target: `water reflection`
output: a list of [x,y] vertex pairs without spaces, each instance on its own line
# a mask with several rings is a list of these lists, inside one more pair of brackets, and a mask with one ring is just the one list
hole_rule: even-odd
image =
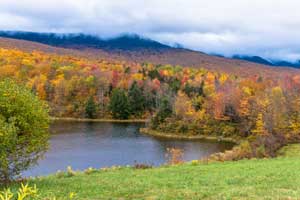
[[137,162],[158,165],[166,163],[165,156],[167,148],[181,148],[184,152],[184,160],[190,160],[197,159],[211,154],[215,152],[219,152],[232,147],[232,145],[227,143],[210,142],[206,141],[184,141],[156,138],[144,135],[139,133],[139,128],[144,125],[132,123],[128,124],[122,123],[97,123],[75,122],[55,122],[51,127],[50,149],[46,154],[45,159],[41,160],[37,166],[24,173],[24,176],[31,176],[44,175],[56,172],[58,170],[63,170],[70,165],[75,169],[82,170],[92,166],[96,168],[115,165],[131,165]]

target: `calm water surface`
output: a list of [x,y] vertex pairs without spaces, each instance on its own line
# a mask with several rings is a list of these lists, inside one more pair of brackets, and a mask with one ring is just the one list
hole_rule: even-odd
[[205,156],[232,148],[232,144],[219,142],[197,141],[189,141],[175,140],[155,138],[150,136],[144,135],[139,132],[139,128],[144,124],[128,123],[98,123],[76,122],[55,122],[51,127],[50,149],[46,154],[44,159],[39,161],[38,165],[22,174],[25,176],[36,176],[54,173],[58,170],[64,170],[69,166],[77,170],[82,170],[91,167],[100,168],[115,165],[132,165],[136,162],[157,165],[167,162],[165,156],[167,148],[181,148],[184,152],[184,160],[189,160],[198,159]]

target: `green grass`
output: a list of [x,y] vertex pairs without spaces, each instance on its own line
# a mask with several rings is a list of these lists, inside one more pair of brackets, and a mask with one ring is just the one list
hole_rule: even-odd
[[64,198],[71,192],[77,193],[77,199],[171,199],[169,200],[177,199],[300,199],[300,158],[296,157],[288,158],[282,158],[259,160],[246,160],[235,162],[216,163],[195,165],[189,164],[185,164],[180,166],[164,167],[149,169],[138,169],[126,168],[104,171],[98,171],[88,175],[80,173],[75,176],[58,178],[55,175],[30,181],[30,184],[36,184],[42,196]]
[[[259,160],[255,159],[232,162],[203,164],[195,163],[188,163],[176,166],[163,166],[158,168],[148,169],[134,169],[130,167],[114,168],[103,170],[98,170],[89,174],[78,172],[70,178],[65,175],[53,175],[46,177],[36,178],[29,181],[30,185],[36,184],[39,190],[41,199],[49,198],[54,196],[58,199],[65,199],[72,192],[76,193],[76,199],[80,200],[107,199],[146,199],[150,200],[155,199],[159,200],[168,199],[172,200],[177,199],[257,199],[300,199],[300,144],[286,146],[279,151],[280,157],[273,159],[263,159]],[[15,184],[10,187],[14,190],[17,189],[19,185]]]

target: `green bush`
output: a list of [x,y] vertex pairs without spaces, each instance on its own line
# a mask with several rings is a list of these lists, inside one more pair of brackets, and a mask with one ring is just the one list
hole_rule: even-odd
[[12,81],[8,80],[0,81],[0,182],[7,182],[19,175],[22,171],[27,169],[31,166],[36,163],[39,158],[43,156],[48,146],[48,128],[49,122],[48,107],[29,91],[24,87],[18,85]]

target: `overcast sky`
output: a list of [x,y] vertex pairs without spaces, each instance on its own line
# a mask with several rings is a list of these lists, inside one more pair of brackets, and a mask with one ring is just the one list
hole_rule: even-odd
[[0,0],[0,30],[16,30],[46,32],[80,32],[96,34],[102,37],[111,37],[123,33],[135,33],[169,44],[179,43],[185,47],[210,53],[216,53],[228,56],[235,54],[243,54],[258,55],[268,58],[277,58],[291,60],[300,60],[300,0],[295,0]]

